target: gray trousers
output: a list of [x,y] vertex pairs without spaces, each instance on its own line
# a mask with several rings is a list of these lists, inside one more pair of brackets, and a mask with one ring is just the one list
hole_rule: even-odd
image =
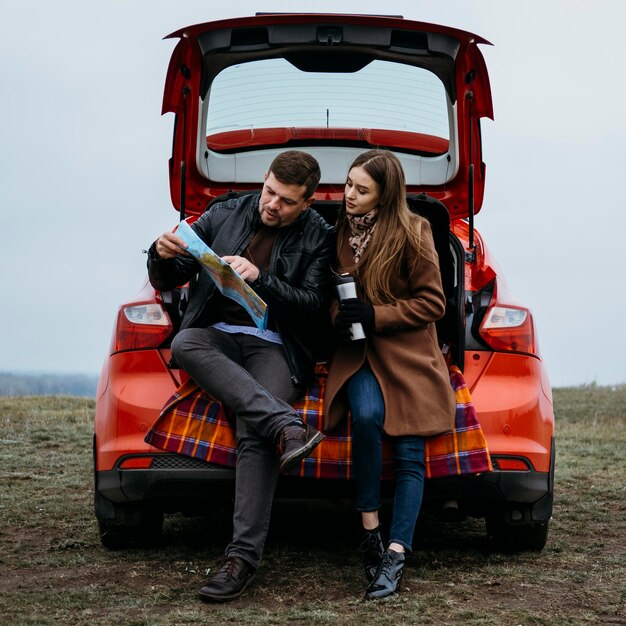
[[273,498],[279,473],[276,439],[281,430],[288,424],[303,423],[291,405],[301,393],[291,380],[291,374],[281,346],[250,335],[228,333],[212,328],[192,328],[181,331],[172,341],[172,354],[178,365],[186,371],[197,384],[213,397],[234,411],[236,418],[237,454],[232,542],[226,547],[226,555],[240,557],[257,568],[260,562],[268,530]]

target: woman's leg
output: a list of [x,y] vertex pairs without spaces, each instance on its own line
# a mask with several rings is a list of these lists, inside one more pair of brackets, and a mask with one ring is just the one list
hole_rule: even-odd
[[366,593],[367,598],[382,598],[394,593],[398,590],[402,578],[406,551],[411,551],[413,535],[422,500],[425,464],[424,459],[424,438],[415,436],[393,437],[395,487],[389,548],[384,552]]
[[384,404],[381,391],[376,380],[367,364],[351,378],[348,384],[348,397],[351,409],[352,454],[353,470],[357,492],[357,508],[361,513],[362,524],[365,530],[360,546],[363,557],[365,573],[369,582],[373,579],[384,549],[379,526],[380,484],[382,469],[382,431],[384,416]]
[[364,514],[364,520],[378,522],[377,513],[380,506],[380,482],[382,471],[382,438],[384,415],[384,404],[382,394],[377,381],[367,364],[349,379],[347,390],[351,413],[352,458],[353,472],[356,484],[357,495],[356,500],[357,510]]
[[413,436],[393,437],[395,490],[394,494],[392,520],[390,532],[390,547],[398,552],[411,551],[413,536],[423,497],[425,466],[425,437]]

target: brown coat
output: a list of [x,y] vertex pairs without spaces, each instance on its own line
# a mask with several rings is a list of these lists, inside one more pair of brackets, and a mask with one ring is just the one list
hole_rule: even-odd
[[[415,251],[407,252],[402,274],[392,283],[392,291],[398,300],[392,304],[375,305],[375,331],[364,340],[350,342],[339,346],[331,362],[325,395],[325,429],[332,430],[347,413],[346,382],[367,360],[381,388],[385,406],[384,431],[390,435],[434,435],[452,428],[456,406],[447,368],[439,346],[434,322],[443,316],[445,304],[439,268],[430,258],[436,258],[430,225],[424,220],[422,231],[423,256],[418,260]],[[353,255],[346,238],[341,243],[339,258],[339,271],[354,274]],[[332,314],[334,319],[339,306],[334,302]]]

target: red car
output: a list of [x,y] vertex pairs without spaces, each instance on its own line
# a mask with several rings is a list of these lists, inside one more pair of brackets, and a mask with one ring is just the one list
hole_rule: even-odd
[[[323,175],[314,206],[331,224],[340,205],[349,164],[359,152],[373,147],[391,149],[400,158],[407,176],[407,193],[415,202],[448,208],[438,234],[447,250],[440,254],[448,301],[446,315],[438,327],[441,342],[450,346],[452,358],[462,371],[489,446],[494,472],[427,480],[424,505],[435,513],[453,510],[460,516],[485,517],[488,534],[511,549],[542,549],[546,542],[553,501],[555,449],[551,389],[539,352],[532,313],[510,298],[482,237],[474,227],[474,217],[482,208],[486,172],[481,147],[481,117],[493,118],[488,73],[478,45],[489,43],[481,37],[453,28],[405,20],[398,17],[308,14],[262,14],[190,26],[169,36],[179,38],[167,71],[162,113],[174,113],[173,145],[169,168],[172,204],[182,219],[195,220],[213,199],[227,192],[260,189],[267,166],[277,153],[296,146],[316,156]],[[157,449],[143,441],[163,406],[181,383],[181,371],[169,368],[170,345],[186,303],[187,285],[168,293],[156,292],[147,281],[136,298],[121,305],[98,387],[94,438],[95,510],[104,546],[112,547],[159,534],[165,512],[202,512],[233,493],[234,470]],[[282,477],[276,497],[351,495],[349,481]]]

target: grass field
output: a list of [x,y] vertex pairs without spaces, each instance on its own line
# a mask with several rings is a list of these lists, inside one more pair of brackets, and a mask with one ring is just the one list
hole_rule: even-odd
[[94,401],[68,397],[0,398],[2,441],[0,473],[0,625],[36,624],[143,625],[160,624],[275,624],[380,625],[384,624],[551,625],[625,624],[626,518],[626,387],[588,386],[554,390],[557,419],[557,456],[555,510],[547,546],[543,552],[509,555],[490,551],[481,519],[446,525],[427,518],[419,521],[414,555],[407,566],[401,594],[376,603],[362,601],[363,583],[355,536],[356,518],[351,512],[320,508],[294,512],[282,506],[276,509],[263,565],[246,594],[230,605],[204,605],[196,599],[208,567],[214,567],[230,535],[230,516],[217,513],[210,518],[166,517],[163,541],[157,548],[110,552],[101,547],[92,507],[91,437]]

